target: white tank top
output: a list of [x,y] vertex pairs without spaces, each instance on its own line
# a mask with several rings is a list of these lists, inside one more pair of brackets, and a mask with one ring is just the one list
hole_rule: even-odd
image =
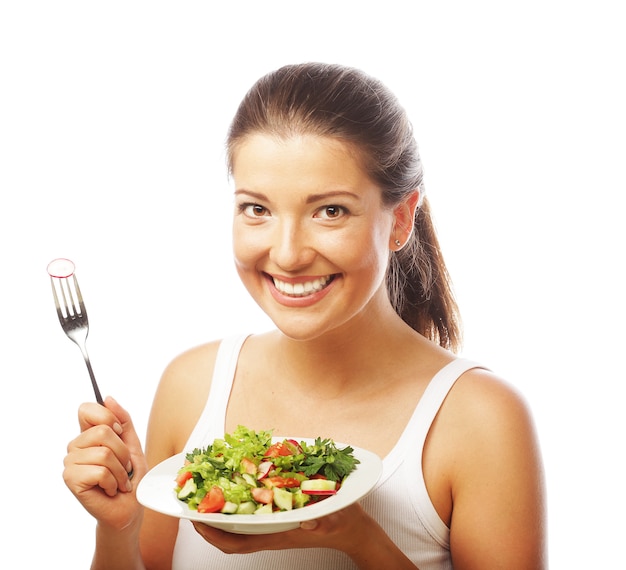
[[[403,433],[390,453],[383,461],[383,473],[376,487],[361,502],[362,507],[379,523],[393,541],[420,570],[453,570],[449,547],[449,529],[439,517],[427,493],[422,470],[422,453],[428,430],[447,394],[461,374],[480,365],[462,359],[456,359],[440,370],[429,383]],[[173,556],[173,570],[248,570],[253,567],[262,570],[350,570],[358,568],[345,553],[330,549],[296,549],[280,551],[266,551],[248,554],[224,554],[201,538],[188,520],[181,520]],[[184,449],[206,446],[224,435],[225,417],[240,349],[247,336],[236,336],[222,341],[217,354],[210,391],[205,408]]]

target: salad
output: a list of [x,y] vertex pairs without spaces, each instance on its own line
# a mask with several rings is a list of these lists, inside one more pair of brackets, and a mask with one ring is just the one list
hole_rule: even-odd
[[196,449],[186,455],[185,463],[177,473],[175,491],[178,499],[187,503],[188,507],[202,513],[249,514],[271,513],[277,511],[287,511],[317,502],[337,493],[343,480],[354,470],[359,461],[353,454],[354,449],[349,446],[339,449],[331,439],[316,438],[313,443],[289,439],[273,442],[271,431],[255,431],[239,425],[234,432],[216,440],[206,448]]

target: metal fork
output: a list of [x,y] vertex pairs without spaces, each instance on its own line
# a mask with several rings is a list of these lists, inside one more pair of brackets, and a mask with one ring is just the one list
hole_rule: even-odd
[[[103,404],[103,400],[95,378],[86,347],[86,342],[89,330],[89,326],[87,314],[76,276],[73,274],[66,277],[50,276],[56,308],[60,323],[67,336],[81,349],[90,377],[96,400],[99,404]],[[62,304],[58,301],[60,296]]]

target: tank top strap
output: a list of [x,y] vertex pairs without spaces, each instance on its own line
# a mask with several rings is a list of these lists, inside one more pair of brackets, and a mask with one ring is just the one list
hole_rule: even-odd
[[241,334],[224,338],[220,343],[216,357],[210,389],[205,406],[198,421],[189,438],[185,447],[185,451],[190,451],[198,447],[206,446],[216,438],[223,437],[224,433],[227,407],[237,366],[238,358],[242,346],[249,335]]
[[481,368],[481,364],[468,360],[459,358],[452,361],[438,371],[429,383],[420,400],[409,423],[405,432],[410,438],[413,445],[420,444],[420,454],[433,421],[452,387],[460,376],[467,371],[474,368]]
[[411,479],[409,483],[414,491],[411,495],[414,509],[428,531],[442,546],[449,548],[449,527],[442,521],[430,499],[424,478],[422,466],[422,459],[425,442],[433,422],[449,392],[461,375],[471,369],[484,367],[477,363],[466,359],[456,359],[445,366],[433,377],[421,398],[402,436],[405,464],[403,469],[405,476]]

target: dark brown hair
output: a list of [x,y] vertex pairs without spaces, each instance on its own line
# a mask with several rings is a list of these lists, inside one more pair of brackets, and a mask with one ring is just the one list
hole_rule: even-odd
[[[396,98],[382,83],[357,69],[331,64],[309,63],[283,67],[259,79],[245,96],[231,124],[227,141],[229,166],[232,172],[233,156],[239,143],[249,134],[261,132],[282,137],[305,133],[339,139],[356,149],[369,176],[382,189],[383,204],[393,207],[417,188],[423,196],[423,169],[413,131],[405,111]],[[431,217],[428,201],[424,197],[415,215],[414,230],[408,243],[400,250],[391,255],[386,280],[389,297],[395,309],[405,322],[417,331],[445,348],[458,351],[461,341],[460,316]]]

